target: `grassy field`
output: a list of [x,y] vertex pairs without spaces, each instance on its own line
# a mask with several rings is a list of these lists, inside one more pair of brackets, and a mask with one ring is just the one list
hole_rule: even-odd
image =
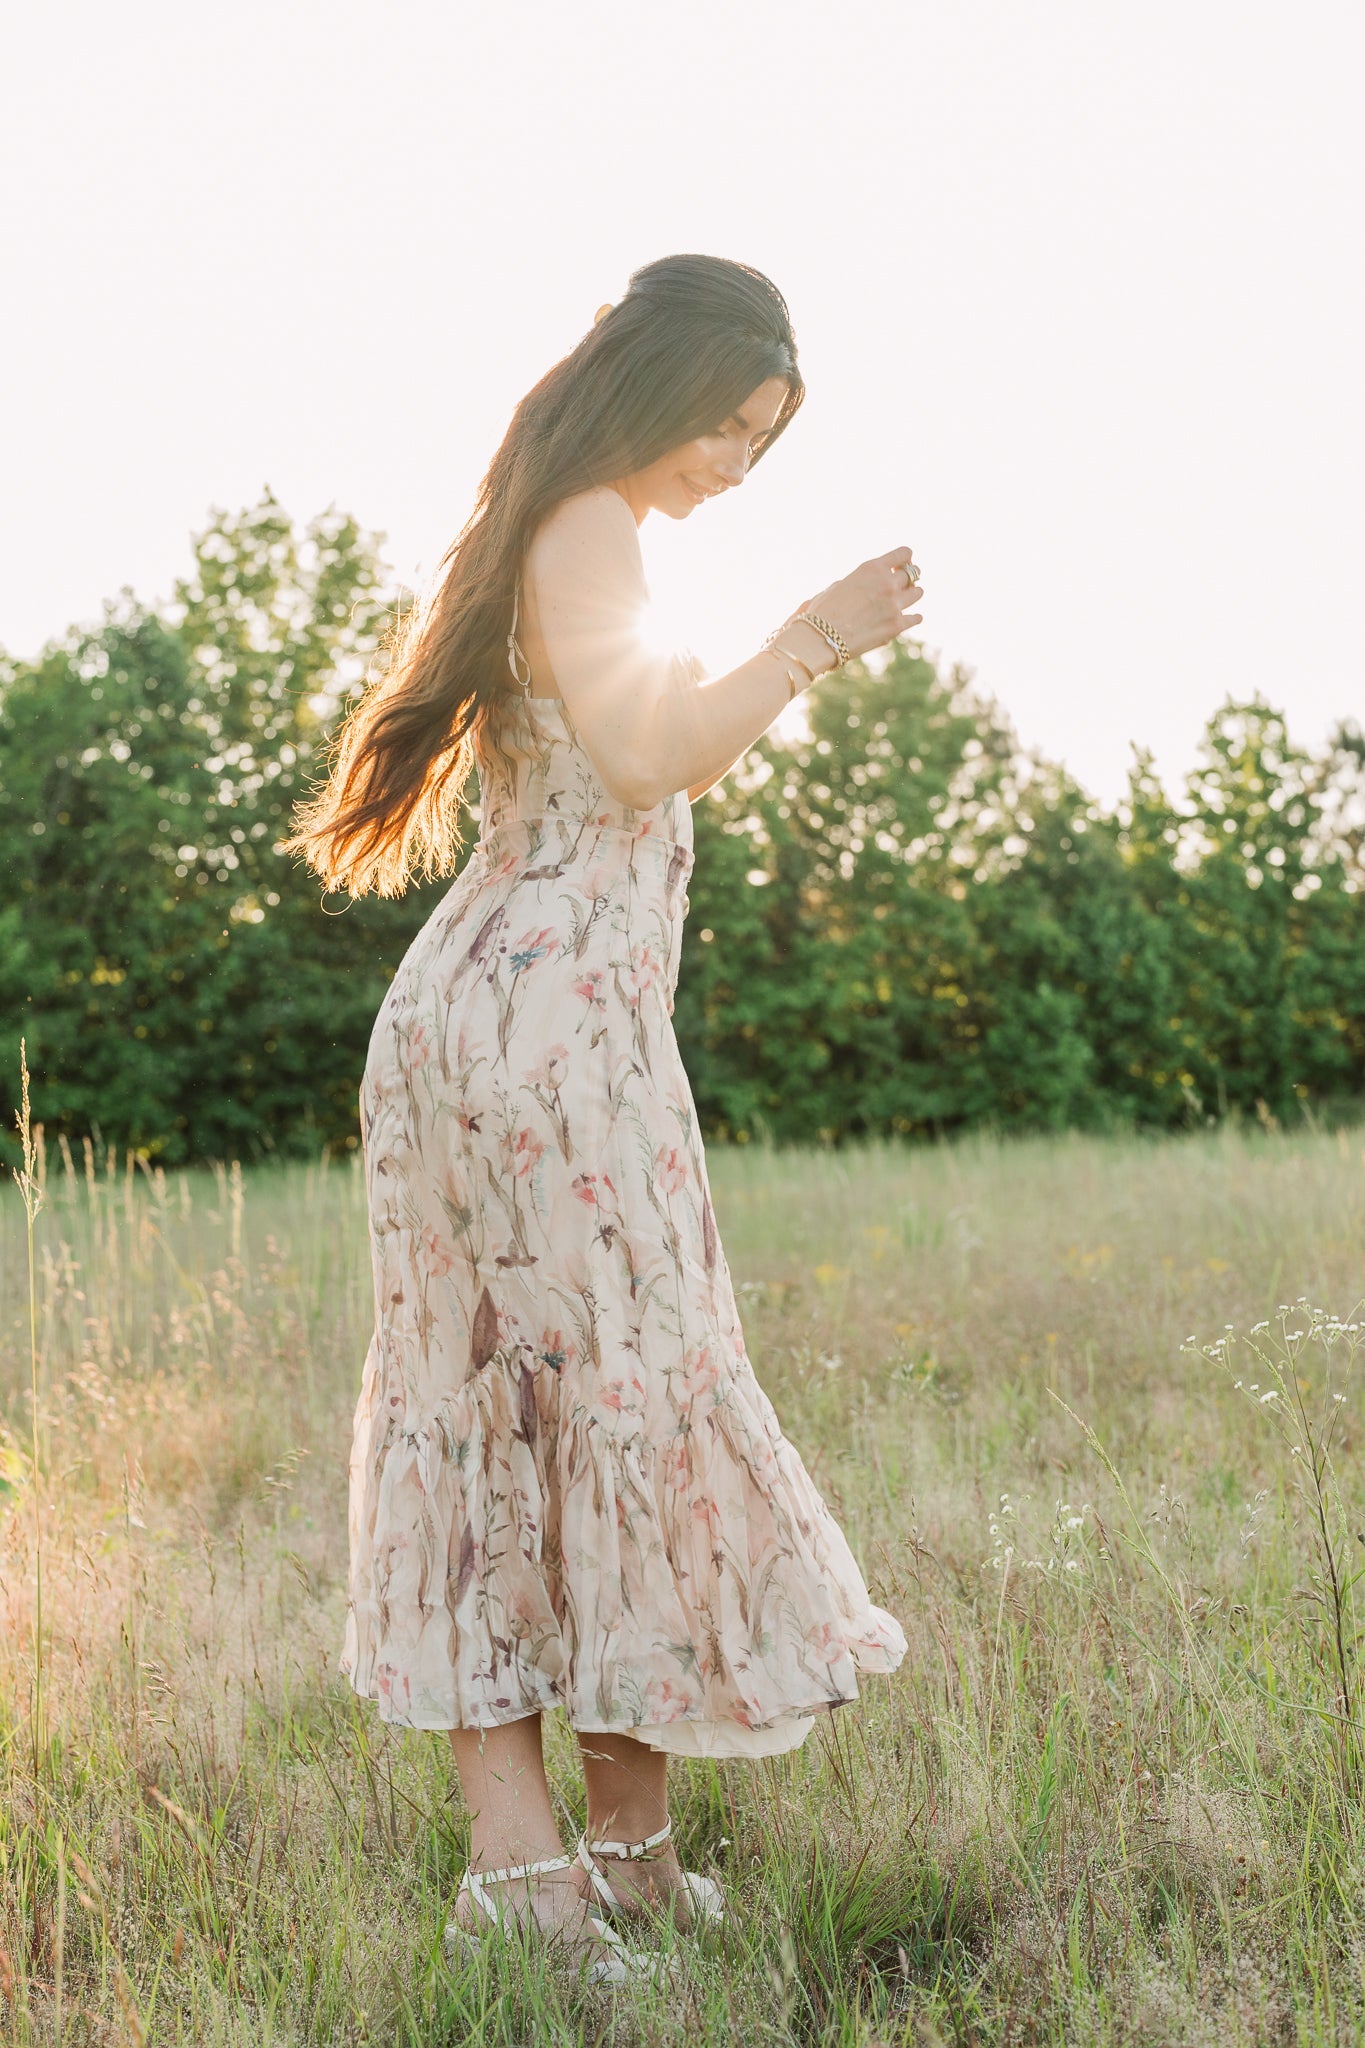
[[[738,1912],[721,1944],[690,1946],[678,1986],[654,1995],[579,1989],[552,1968],[494,1948],[452,1970],[440,1944],[468,1833],[445,1737],[388,1730],[335,1673],[346,1591],[345,1462],[371,1308],[362,1183],[354,1165],[168,1178],[96,1157],[47,1158],[35,1239],[41,1484],[33,1489],[26,1214],[13,1188],[0,1206],[0,2038],[7,2043],[835,2043],[1345,2042],[1365,2039],[1365,1839],[1354,1572],[1365,1563],[1362,1395],[1350,1372],[1365,1281],[1365,1132],[1223,1132],[1167,1142],[1072,1140],[798,1154],[742,1149],[711,1156],[715,1202],[757,1372],[859,1555],[873,1592],[906,1626],[910,1656],[792,1756],[757,1765],[673,1763],[673,1809],[685,1865],[720,1875]],[[554,1716],[547,1744],[568,1840],[582,1816],[570,1731]],[[37,1702],[35,1527],[41,1508],[42,1698]]]

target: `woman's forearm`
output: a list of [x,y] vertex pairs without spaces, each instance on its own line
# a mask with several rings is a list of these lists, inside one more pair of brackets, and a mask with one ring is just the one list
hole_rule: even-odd
[[[727,673],[663,693],[654,707],[653,717],[642,743],[643,758],[638,787],[640,806],[648,809],[681,788],[693,799],[722,777],[762,735],[791,700],[787,661],[768,649]],[[818,660],[804,643],[817,638],[811,628],[792,628],[781,636],[801,651],[803,660]]]
[[636,800],[641,808],[652,808],[675,791],[716,781],[766,730],[789,700],[789,686],[782,663],[764,652],[724,675],[664,692],[655,703],[653,715],[639,740],[640,756]]

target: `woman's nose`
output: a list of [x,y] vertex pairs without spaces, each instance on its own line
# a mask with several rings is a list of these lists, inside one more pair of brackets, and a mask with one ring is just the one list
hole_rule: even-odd
[[747,462],[733,457],[726,460],[722,460],[715,465],[717,473],[731,487],[739,485],[747,473]]

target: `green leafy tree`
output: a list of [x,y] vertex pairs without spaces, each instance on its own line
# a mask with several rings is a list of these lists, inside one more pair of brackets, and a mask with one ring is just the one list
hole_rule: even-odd
[[[788,747],[768,737],[707,819],[697,867],[716,882],[701,929],[714,931],[715,963],[702,969],[700,1017],[686,983],[689,1058],[720,1127],[743,1130],[752,1117],[785,1135],[818,1131],[830,1139],[867,1129],[921,1132],[1021,1107],[1029,1114],[1054,1090],[1042,1073],[1057,1053],[1056,1008],[1045,989],[1004,1007],[991,960],[996,939],[980,915],[982,893],[996,890],[1028,848],[1027,796],[1045,770],[1024,756],[998,709],[976,696],[961,669],[942,679],[925,659],[898,645],[877,671],[857,663],[825,681],[810,702],[810,735]],[[713,1103],[705,1085],[715,1071],[730,1090]],[[736,859],[712,850],[716,836],[744,849]]]
[[130,602],[109,609],[99,630],[69,635],[32,664],[9,663],[0,678],[0,853],[7,879],[0,1009],[5,1021],[5,1084],[12,1089],[20,1032],[27,1034],[39,1113],[52,1128],[102,1132],[168,1161],[355,1139],[356,1058],[398,957],[429,908],[430,892],[417,891],[398,905],[325,905],[303,868],[275,852],[331,720],[375,653],[385,615],[376,550],[348,518],[327,514],[298,541],[270,495],[236,519],[219,515],[195,544],[195,569],[166,620]]

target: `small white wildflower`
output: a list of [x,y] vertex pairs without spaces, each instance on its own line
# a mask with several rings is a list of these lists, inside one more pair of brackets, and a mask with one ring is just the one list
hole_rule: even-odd
[[1078,1568],[1077,1563],[1073,1560],[1068,1560],[1064,1568],[1069,1572],[1075,1572]]
[[1277,1398],[1277,1389],[1272,1389],[1260,1396],[1260,1404],[1263,1405]]

